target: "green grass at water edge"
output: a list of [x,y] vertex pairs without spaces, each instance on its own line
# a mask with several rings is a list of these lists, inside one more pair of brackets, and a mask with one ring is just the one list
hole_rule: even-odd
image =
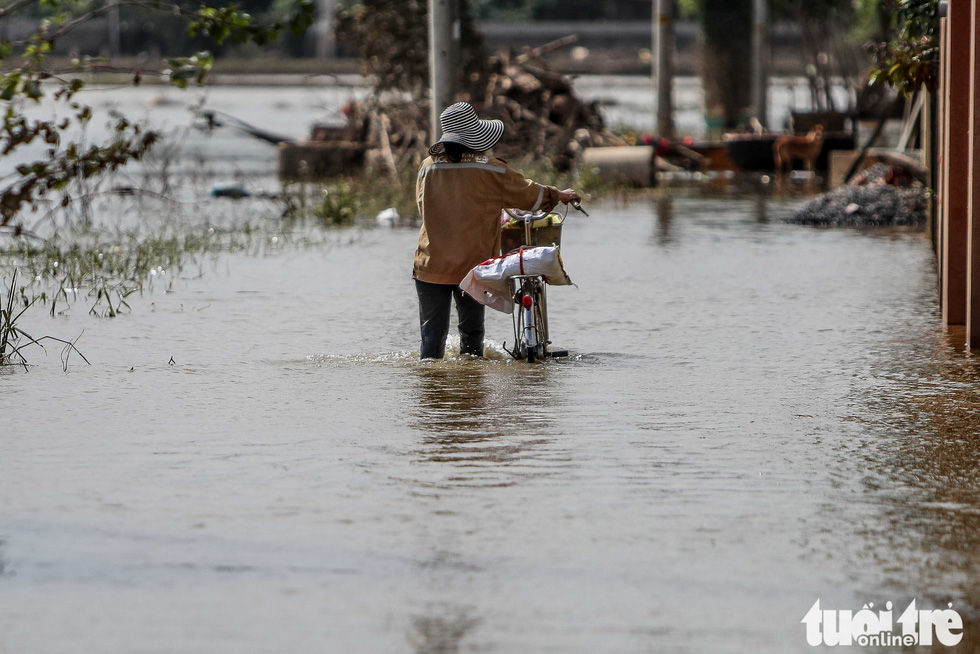
[[[417,168],[413,165],[400,171],[396,178],[386,171],[367,171],[358,175],[324,183],[296,183],[284,187],[284,193],[293,199],[296,215],[312,217],[325,226],[350,225],[355,219],[369,220],[387,208],[395,208],[404,219],[415,220],[419,218],[416,197]],[[589,203],[605,198],[626,198],[632,191],[624,186],[605,181],[590,168],[577,171],[558,172],[550,161],[527,159],[510,165],[532,181],[562,189],[574,187]]]

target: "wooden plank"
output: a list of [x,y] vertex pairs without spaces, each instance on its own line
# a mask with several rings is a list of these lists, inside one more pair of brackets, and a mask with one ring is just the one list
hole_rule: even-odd
[[973,349],[980,348],[980,86],[977,82],[980,71],[980,11],[977,0],[972,0],[971,30],[969,119],[970,131],[969,145],[968,200],[968,223],[967,256],[968,260],[966,332],[967,346]]
[[943,320],[946,325],[965,325],[967,298],[967,255],[969,187],[970,93],[969,65],[972,48],[972,3],[954,2],[949,4],[946,85],[947,101],[946,122],[947,136],[946,163],[947,173],[944,203],[947,230],[944,241],[944,261]]
[[925,88],[916,93],[916,97],[913,105],[903,124],[903,126],[896,149],[900,151],[904,151],[909,149],[909,143],[914,133],[914,129],[919,119],[923,106],[926,95]]

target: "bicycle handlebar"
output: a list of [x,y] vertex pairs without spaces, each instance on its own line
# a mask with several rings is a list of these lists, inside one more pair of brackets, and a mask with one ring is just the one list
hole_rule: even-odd
[[[516,213],[510,209],[503,210],[512,218],[524,222],[532,222],[549,214],[544,211],[532,212],[521,212],[521,214]],[[570,206],[583,214],[587,217],[591,215],[581,206],[581,202],[574,201],[572,202],[566,203],[566,207]]]

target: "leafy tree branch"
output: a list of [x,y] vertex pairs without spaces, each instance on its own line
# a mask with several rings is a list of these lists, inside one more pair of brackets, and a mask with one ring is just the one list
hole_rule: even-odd
[[889,6],[894,17],[891,40],[870,44],[869,50],[876,63],[871,75],[871,82],[883,82],[895,87],[906,96],[910,96],[921,88],[935,90],[938,84],[939,49],[938,44],[939,31],[938,0],[881,0]]
[[[151,0],[15,0],[0,10],[0,20],[21,13],[42,14],[36,27],[26,38],[14,42],[0,40],[0,100],[7,103],[0,126],[0,153],[8,155],[21,148],[40,143],[47,147],[44,158],[17,168],[16,178],[0,180],[0,227],[11,227],[16,234],[23,228],[13,223],[24,210],[34,209],[53,192],[61,191],[61,204],[72,202],[67,188],[72,179],[85,179],[113,171],[145,155],[160,137],[155,132],[143,129],[122,116],[115,116],[112,135],[105,143],[84,147],[78,143],[65,142],[64,134],[74,127],[84,127],[92,118],[91,108],[77,101],[76,96],[85,86],[80,78],[52,68],[47,61],[56,41],[91,20],[123,7],[135,8],[183,21],[187,35],[203,37],[215,44],[267,44],[285,32],[301,36],[316,17],[314,0],[289,0],[285,10],[279,12],[277,21],[259,20],[233,2],[218,6]],[[167,68],[160,72],[176,87],[204,83],[214,61],[211,52],[203,51],[189,56],[171,57],[165,60]],[[25,103],[40,103],[46,97],[67,104],[72,114],[61,121],[29,120],[24,110]],[[101,60],[86,59],[74,61],[74,73],[95,70]],[[139,84],[144,71],[133,71],[132,84]]]

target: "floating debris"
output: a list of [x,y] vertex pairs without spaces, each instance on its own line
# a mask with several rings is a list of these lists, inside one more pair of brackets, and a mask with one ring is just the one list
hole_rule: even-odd
[[393,228],[401,224],[402,218],[400,214],[396,208],[390,207],[378,213],[376,217],[376,221],[379,226]]
[[211,197],[217,198],[221,197],[225,198],[240,199],[252,196],[243,186],[233,183],[215,183],[210,192]]

